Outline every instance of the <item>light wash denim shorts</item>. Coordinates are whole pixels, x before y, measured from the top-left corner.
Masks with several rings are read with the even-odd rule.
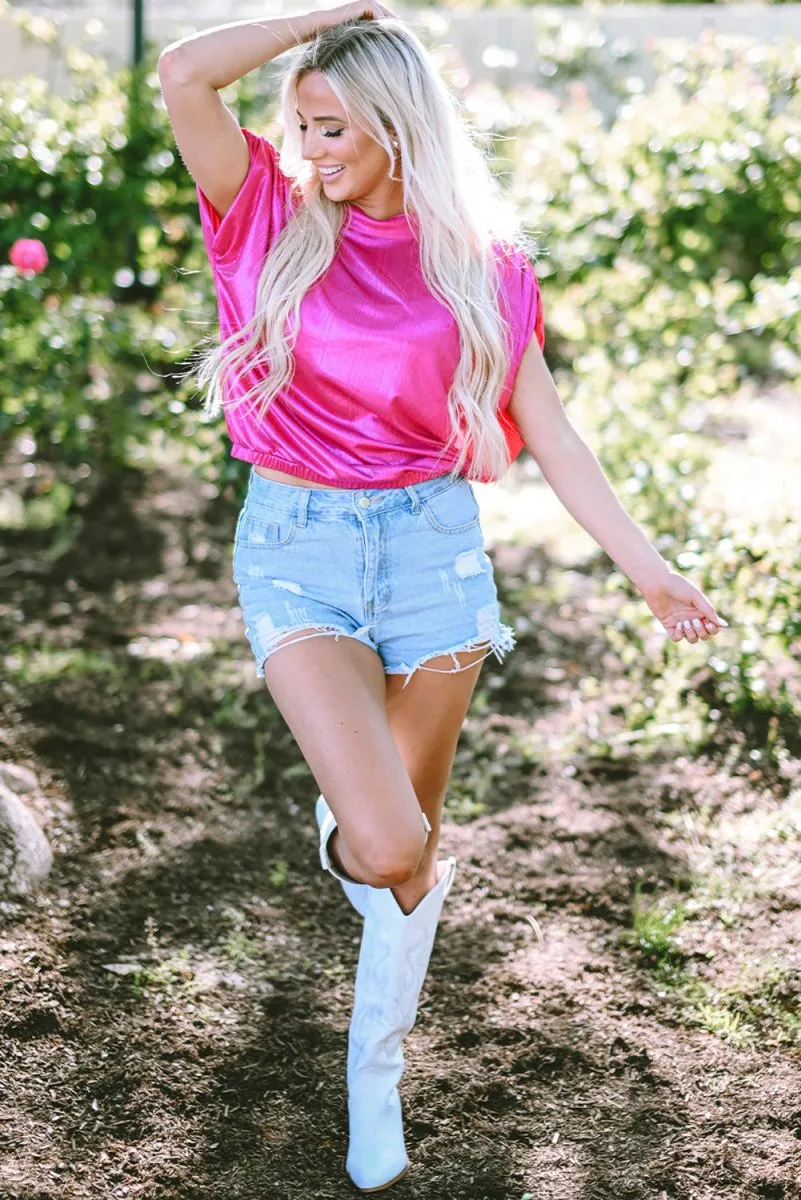
[[[479,507],[469,480],[442,476],[417,484],[392,488],[318,489],[269,480],[251,470],[248,492],[236,526],[233,567],[247,634],[261,677],[265,661],[281,646],[312,636],[354,637],[378,653],[386,674],[406,674],[404,688],[417,668],[451,672],[463,669],[455,656],[458,651],[484,649],[500,662],[515,643],[512,629],[502,623],[491,561],[485,551]],[[450,653],[454,666],[423,667],[427,659]]]

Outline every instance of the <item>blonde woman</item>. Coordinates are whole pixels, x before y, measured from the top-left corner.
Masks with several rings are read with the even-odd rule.
[[[702,592],[671,570],[620,506],[596,459],[567,418],[542,356],[543,322],[539,288],[525,243],[467,123],[416,35],[381,4],[368,1],[296,17],[225,25],[168,46],[158,62],[162,89],[180,151],[197,185],[202,227],[218,297],[221,342],[204,354],[197,372],[211,412],[224,410],[235,456],[252,464],[249,490],[235,534],[234,573],[256,665],[322,790],[316,806],[322,865],[339,879],[364,920],[348,1043],[349,1176],[364,1192],[386,1188],[408,1170],[398,1086],[403,1068],[403,1039],[412,1028],[442,906],[454,878],[455,858],[437,859],[442,810],[456,745],[484,657],[513,649],[513,631],[503,623],[470,480],[496,481],[525,444],[566,507],[629,576],[673,640],[704,641],[725,624]],[[235,121],[218,90],[284,53],[281,151]]]

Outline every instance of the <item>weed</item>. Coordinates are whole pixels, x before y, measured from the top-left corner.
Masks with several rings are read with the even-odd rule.
[[[191,983],[195,974],[190,962],[192,948],[185,946],[174,952],[167,958],[136,971],[130,978],[134,994],[141,996],[150,991],[163,992],[171,996],[182,991],[191,990]]]
[[[3,661],[11,680],[22,685],[33,685],[62,678],[122,674],[120,666],[110,654],[78,649],[60,649],[49,647],[41,647],[35,650],[24,646],[15,646]]]
[[[801,1050],[801,1005],[794,1010],[782,1013],[780,1017],[780,1023],[783,1030],[790,1045],[794,1046]]]
[[[696,1007],[696,1023],[702,1028],[728,1041],[734,1046],[743,1046],[753,1041],[755,1030],[746,1024],[741,1014],[733,1011],[723,1003],[716,1003],[713,999],[699,1003]]]
[[[635,892],[632,929],[623,934],[623,940],[636,946],[640,951],[647,966],[651,969],[668,973],[682,965],[685,957],[675,937],[676,933],[686,921],[687,913],[685,905],[671,898],[662,898],[653,903],[644,900],[638,886]]]
[[[219,949],[234,965],[240,965],[244,962],[255,961],[258,956],[259,947],[256,942],[240,930],[235,930],[226,938],[218,943]]]
[[[282,860],[278,860],[273,864],[268,876],[268,880],[271,886],[275,888],[282,888],[288,880],[288,864]]]
[[[466,824],[483,815],[485,808],[483,801],[469,782],[463,782],[452,780],[444,807],[448,817],[458,824]]]

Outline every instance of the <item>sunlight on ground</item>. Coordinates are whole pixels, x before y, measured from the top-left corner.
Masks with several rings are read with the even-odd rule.
[[[769,394],[734,397],[717,414],[748,431],[747,437],[720,447],[714,457],[704,492],[705,503],[712,508],[723,506],[728,513],[759,522],[762,518],[801,515],[801,394],[788,388]]]
[[[710,411],[716,425],[731,431],[730,438],[716,447],[706,479],[697,480],[702,505],[710,511],[724,510],[731,516],[756,523],[773,517],[782,518],[792,513],[801,514],[801,394],[786,387],[773,393],[722,398]],[[512,542],[541,546],[557,563],[574,565],[593,556],[597,544],[567,512],[532,461],[516,461],[501,484],[472,484],[480,506],[486,546]]]

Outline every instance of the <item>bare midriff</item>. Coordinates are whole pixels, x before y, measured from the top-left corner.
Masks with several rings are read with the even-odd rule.
[[[256,473],[263,477],[277,482],[316,489],[325,489],[330,490],[332,485],[324,484],[314,481],[309,480],[273,469],[259,466],[255,466],[254,469]],[[335,489],[338,490],[349,490],[347,489]]]

